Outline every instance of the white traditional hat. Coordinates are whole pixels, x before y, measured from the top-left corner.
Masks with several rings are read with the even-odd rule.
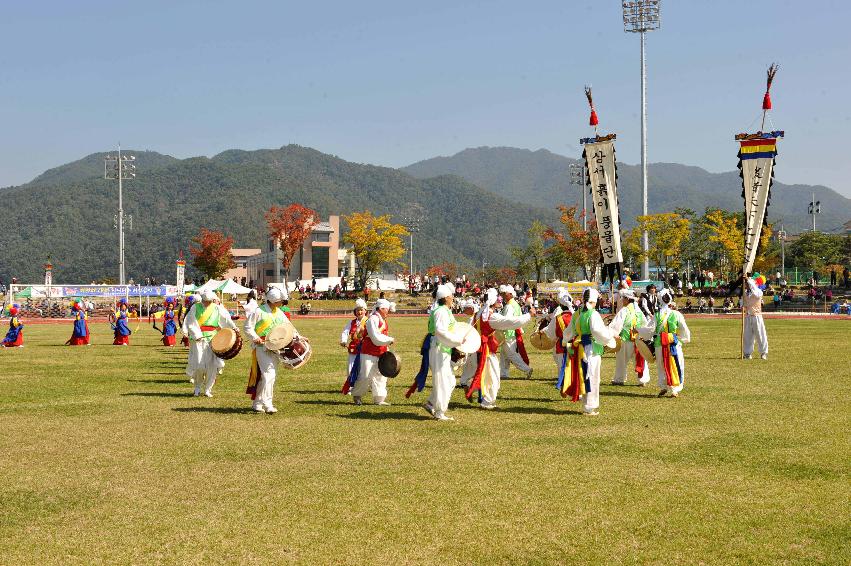
[[[208,290],[203,291],[201,295],[201,300],[204,301],[210,302],[214,301],[218,298],[217,297],[213,291],[208,289]]]
[[[384,299],[378,299],[375,304],[375,310],[379,310],[380,309],[385,308],[389,310],[391,306],[391,304],[388,300]]]
[[[445,298],[454,294],[455,288],[454,290],[454,285],[448,284],[444,284],[437,287],[435,298],[439,300],[440,299]]]
[[[489,288],[486,292],[486,306],[490,306],[494,305],[499,297],[498,296],[497,290],[493,288]]]
[[[273,303],[281,302],[285,299],[281,290],[275,287],[270,287],[272,288],[267,289],[265,298],[267,302],[275,302]]]
[[[505,289],[503,292],[507,293],[513,296],[516,296],[516,292],[513,286],[509,285],[505,285]]]
[[[594,287],[590,287],[586,289],[588,297],[585,303],[586,308],[591,308],[592,303],[596,304],[599,298],[599,293]]]
[[[557,299],[560,305],[567,307],[571,307],[573,299],[567,289],[562,288],[559,289]]]
[[[198,303],[202,301],[202,297],[200,294],[196,293],[197,294],[193,294],[192,297],[193,303]]]
[[[355,302],[355,307],[353,308],[360,308],[367,309],[367,304],[363,298],[358,298]]]
[[[631,288],[623,288],[618,291],[619,298],[623,298],[630,299],[635,299],[635,293],[633,289]]]
[[[660,290],[658,294],[660,303],[665,306],[672,302],[673,296],[671,290],[665,288]]]

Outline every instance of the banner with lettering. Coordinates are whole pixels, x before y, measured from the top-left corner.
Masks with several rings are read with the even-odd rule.
[[[623,269],[623,259],[621,243],[619,209],[617,187],[617,174],[615,153],[613,140],[599,137],[585,140],[583,155],[587,171],[587,184],[591,195],[598,232],[603,266],[602,271],[602,281],[618,279]]]
[[[763,227],[767,222],[767,209],[770,203],[770,191],[773,181],[775,158],[777,154],[776,143],[778,137],[783,137],[783,132],[772,132],[768,134],[740,135],[736,137],[740,144],[738,155],[740,175],[742,180],[745,215],[744,238],[744,273],[752,272]]]

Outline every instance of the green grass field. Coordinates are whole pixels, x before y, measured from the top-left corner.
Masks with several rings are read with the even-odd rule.
[[[390,387],[391,407],[356,406],[340,394],[345,356],[337,342],[343,319],[295,321],[315,347],[311,364],[296,372],[279,370],[275,415],[252,415],[244,390],[249,350],[228,364],[212,399],[194,398],[184,373],[185,350],[158,347],[157,335],[143,326],[129,348],[112,347],[107,325],[93,325],[94,347],[63,347],[71,325],[28,325],[25,348],[0,353],[0,564],[278,563],[589,564],[847,564],[851,561],[850,416],[849,322],[767,320],[771,346],[770,360],[739,361],[737,320],[691,320],[694,343],[686,348],[686,388],[679,399],[656,399],[656,388],[603,386],[600,417],[581,417],[579,406],[561,399],[553,387],[555,370],[550,354],[533,354],[534,378],[505,381],[499,411],[485,412],[467,404],[457,389],[450,410],[457,422],[436,423],[419,407],[428,391],[407,400],[402,396],[419,362],[417,350],[426,319],[408,318],[390,321],[406,368]],[[608,384],[615,361],[607,355],[602,378]]]

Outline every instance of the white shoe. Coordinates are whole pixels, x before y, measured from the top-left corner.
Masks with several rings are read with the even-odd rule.
[[[192,384],[194,384],[194,378],[190,377],[189,379],[189,383]]]
[[[587,412],[583,412],[583,415],[586,416],[598,416],[599,414],[599,412],[595,410],[593,411]]]
[[[432,405],[432,404],[427,401],[428,402],[423,403],[422,407],[431,415],[434,416],[434,409]]]
[[[270,405],[264,407],[266,413],[269,414],[273,414],[278,412],[278,411],[274,406]]]
[[[480,406],[483,409],[488,410],[492,410],[497,409],[497,405],[487,404],[482,403]]]
[[[444,414],[445,415],[435,416],[435,419],[441,421],[454,421],[455,419],[451,417]]]
[[[257,413],[264,413],[266,412],[265,408],[261,405],[256,404],[252,406],[253,411]]]
[[[212,393],[208,391],[209,392],[205,392],[204,395],[209,398],[212,398],[213,396],[213,394]]]
[[[745,359],[749,360],[753,358],[752,357],[751,355],[745,355],[744,358]]]
[[[530,368],[526,375],[526,378],[529,379],[531,378],[533,373],[533,369],[531,368]]]
[[[353,396],[354,404],[357,406],[361,406],[362,404],[362,398],[358,396]]]
[[[760,356],[762,360],[767,360],[767,354],[761,354],[761,356]]]
[[[376,404],[376,405],[383,406],[388,406],[392,405],[388,402],[383,400],[377,403]]]
[[[201,395],[201,391],[196,389],[193,394],[193,396],[197,397]]]

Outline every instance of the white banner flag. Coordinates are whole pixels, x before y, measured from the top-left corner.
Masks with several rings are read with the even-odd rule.
[[[176,278],[177,296],[178,300],[182,300],[184,294],[185,276],[185,262],[182,258],[176,261]]]
[[[744,254],[744,273],[751,273],[756,256],[769,201],[773,174],[773,166],[776,153],[776,139],[759,139],[742,141],[739,154],[740,160],[739,167],[743,185],[743,193],[745,212]]]
[[[604,281],[606,273],[611,277],[622,269],[623,258],[621,245],[618,200],[616,181],[616,164],[614,146],[612,141],[589,143],[585,145],[584,154],[588,175],[588,183],[592,199],[597,225],[601,251],[604,267]]]

